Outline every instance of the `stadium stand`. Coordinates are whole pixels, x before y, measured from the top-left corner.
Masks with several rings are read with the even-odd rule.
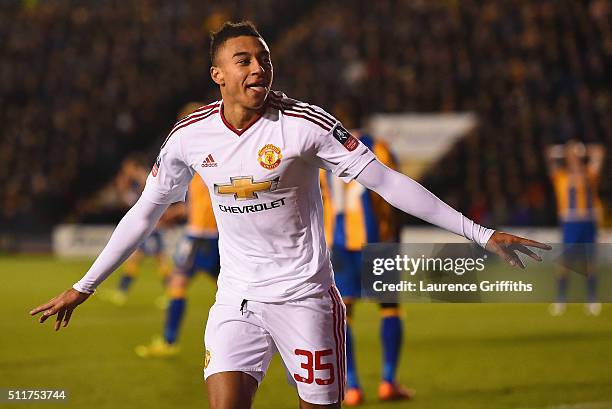
[[[472,135],[453,149],[422,181],[429,188],[478,222],[491,225],[538,225],[554,223],[554,197],[547,178],[543,153],[546,145],[563,142],[572,137],[591,143],[611,144],[612,78],[609,74],[612,64],[612,8],[609,2],[598,0],[584,2],[564,1],[488,2],[484,7],[477,1],[393,1],[372,2],[362,1],[329,1],[319,7],[293,32],[276,52],[277,65],[284,76],[275,81],[279,89],[290,89],[301,98],[332,108],[348,96],[359,101],[362,112],[437,112],[472,111],[478,114],[481,125]],[[610,197],[612,187],[609,181],[602,181],[603,196]],[[610,174],[610,161],[604,174]]]
[[[288,2],[269,0],[255,3],[242,0],[224,1],[222,5],[192,0],[182,2],[105,0],[93,3],[55,0],[47,1],[4,2],[0,8],[0,35],[3,39],[0,45],[0,92],[2,129],[0,143],[0,230],[6,232],[43,231],[74,213],[80,199],[89,195],[108,181],[119,168],[122,158],[132,151],[147,148],[155,150],[173,123],[176,111],[186,100],[213,98],[213,85],[208,76],[208,33],[228,19],[250,18],[257,22],[263,34],[272,40],[314,3],[306,1]]]
[[[29,1],[1,7],[0,16],[0,57],[0,93],[2,126],[0,144],[0,231],[42,230],[77,214],[78,202],[110,180],[124,156],[135,150],[155,150],[179,106],[187,100],[216,98],[208,76],[207,33],[225,19],[249,18],[256,22],[272,45],[277,75],[274,88],[334,111],[345,100],[357,101],[363,114],[378,112],[476,112],[481,125],[452,149],[421,182],[476,221],[485,224],[541,225],[555,223],[553,193],[545,171],[544,146],[574,137],[612,147],[612,75],[612,6],[605,0],[579,2],[551,0],[516,2],[439,1],[415,0],[292,2],[268,0],[263,4],[237,0],[225,2],[222,8],[193,0],[182,2],[101,0],[94,7],[63,0],[45,2]],[[612,182],[604,178],[601,188],[604,201],[610,201]],[[603,174],[611,174],[609,160]]]

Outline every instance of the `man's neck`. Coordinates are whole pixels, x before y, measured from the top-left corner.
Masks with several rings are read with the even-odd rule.
[[[224,100],[222,109],[225,120],[235,128],[240,130],[244,128],[250,124],[254,120],[262,114],[263,107],[257,110],[253,110],[245,108],[237,104]]]

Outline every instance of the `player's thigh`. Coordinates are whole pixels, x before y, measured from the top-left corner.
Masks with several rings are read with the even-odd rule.
[[[273,356],[276,352],[276,347],[271,336],[263,326],[260,316],[249,311],[241,312],[239,306],[215,303],[210,309],[205,332],[205,347],[206,351],[204,375],[207,380],[213,375],[225,372],[244,372],[261,382]]]
[[[334,275],[336,286],[344,299],[351,300],[355,298],[359,298],[361,294],[360,266],[361,252],[350,251],[340,247],[334,247],[332,250],[332,263],[334,271]]]
[[[288,378],[297,389],[299,396],[304,402],[319,405],[328,405],[343,401],[346,371],[345,362],[345,326],[346,318],[344,305],[336,288],[332,287],[328,293],[320,297],[314,297],[270,306],[264,315],[266,328],[270,331],[288,372]]]
[[[220,260],[218,246],[218,239],[209,238],[205,239],[198,239],[196,243],[196,251],[193,270],[202,271],[216,280],[219,274],[220,268]]]
[[[209,405],[210,409],[249,409],[252,404],[254,396],[258,386],[257,380],[247,373],[241,372],[222,372],[209,376],[206,382],[208,395]]]
[[[146,255],[157,255],[163,252],[163,243],[160,231],[154,230],[141,244],[139,248]]]
[[[153,242],[151,250],[152,254],[154,254],[158,256],[164,256],[164,243],[162,235],[163,234],[159,231],[155,231],[151,237]]]
[[[192,276],[195,270],[195,261],[197,253],[197,243],[196,239],[188,236],[184,236],[179,240],[174,253],[173,260],[175,265],[174,272],[188,276]]]

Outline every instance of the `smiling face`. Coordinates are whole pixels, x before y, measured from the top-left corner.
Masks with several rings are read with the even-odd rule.
[[[269,92],[273,78],[273,67],[271,62],[269,49],[263,38],[251,36],[240,36],[228,39],[220,47],[217,52],[210,71],[213,81],[219,85],[224,102],[228,103],[237,104],[246,109],[256,110],[262,107]]]

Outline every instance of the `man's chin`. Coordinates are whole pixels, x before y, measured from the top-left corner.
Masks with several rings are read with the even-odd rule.
[[[268,96],[268,92],[267,92],[260,96],[250,96],[248,97],[245,105],[250,109],[254,110],[258,110],[260,109],[265,105],[267,96]]]

